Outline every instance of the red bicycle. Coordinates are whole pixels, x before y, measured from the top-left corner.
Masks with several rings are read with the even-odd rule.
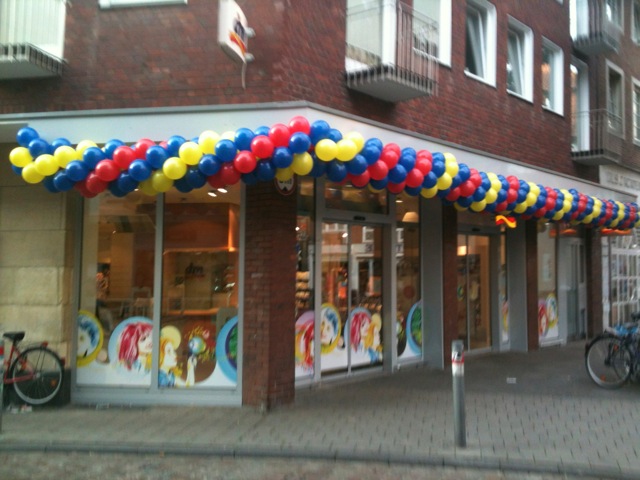
[[[18,397],[28,404],[33,405],[42,405],[54,399],[61,389],[63,380],[63,361],[55,352],[48,348],[48,342],[42,342],[27,346],[22,350],[19,345],[20,341],[24,338],[26,332],[5,332],[2,337],[8,339],[11,343],[9,355],[5,362],[3,381],[4,385],[12,385]]]

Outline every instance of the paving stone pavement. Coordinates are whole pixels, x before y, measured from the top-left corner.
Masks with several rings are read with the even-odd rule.
[[[137,407],[115,406],[97,409],[86,405],[34,409],[31,413],[3,414],[0,452],[81,452],[210,455],[244,458],[350,461],[399,466],[464,467],[516,472],[530,472],[599,478],[640,479],[640,385],[632,384],[615,391],[602,390],[590,381],[584,367],[584,342],[574,342],[562,347],[550,347],[527,353],[511,353],[466,356],[465,377],[466,448],[456,447],[454,438],[451,369],[442,371],[421,367],[405,367],[392,375],[353,378],[297,391],[295,403],[263,413],[253,408],[188,407]]]

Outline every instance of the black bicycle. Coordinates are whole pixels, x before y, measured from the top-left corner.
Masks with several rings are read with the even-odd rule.
[[[585,365],[590,378],[600,387],[610,389],[620,388],[630,380],[636,381],[640,380],[640,312],[631,314],[632,321],[623,325],[608,328],[602,333],[593,339],[586,345],[585,354]]]

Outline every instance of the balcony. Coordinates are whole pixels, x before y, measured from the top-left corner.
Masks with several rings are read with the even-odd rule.
[[[593,55],[611,52],[617,52],[620,44],[620,40],[622,32],[620,26],[615,23],[612,18],[614,14],[611,10],[606,0],[575,0],[575,10],[572,2],[571,17],[571,32],[574,48],[578,51],[586,55]]]
[[[435,21],[413,11],[411,7],[393,0],[386,0],[382,2],[375,1],[349,9],[347,13],[347,36],[345,74],[348,88],[388,102],[394,103],[436,94],[438,63],[437,57],[438,27]]]
[[[0,0],[0,80],[36,78],[58,76],[62,74],[66,10],[67,0]]]
[[[624,142],[622,118],[605,110],[593,110],[574,114],[572,121],[573,136],[572,141],[572,157],[575,162],[588,166],[622,164],[622,150]]]

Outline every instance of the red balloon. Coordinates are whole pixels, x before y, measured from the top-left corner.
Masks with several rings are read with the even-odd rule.
[[[431,162],[432,164],[432,155],[429,151],[425,150],[418,150],[416,154],[416,160],[421,159],[428,160],[430,164]]]
[[[234,185],[239,181],[241,177],[241,173],[235,168],[233,163],[224,163],[219,173],[221,178],[226,185]]]
[[[108,185],[108,181],[101,179],[97,174],[92,172],[86,177],[85,183],[87,191],[95,195],[96,195],[102,192],[106,189]]]
[[[269,137],[273,143],[274,147],[284,147],[288,146],[291,135],[289,128],[283,124],[274,124],[269,131]]]
[[[426,176],[432,169],[432,161],[430,158],[422,157],[418,156],[416,159],[415,168],[416,168],[422,172],[422,174]]]
[[[114,181],[118,177],[120,172],[120,168],[116,165],[114,161],[106,159],[98,162],[96,165],[94,172],[97,177],[106,182]]]
[[[371,179],[376,180],[382,180],[387,177],[389,169],[386,163],[382,160],[378,160],[367,168]]]
[[[393,143],[389,143],[383,146],[383,152],[387,150],[389,150],[395,152],[398,156],[399,157],[401,153],[401,149],[400,148],[397,144]]]
[[[211,187],[216,188],[221,188],[227,185],[225,183],[221,176],[221,171],[220,171],[214,175],[207,177],[207,181]]]
[[[143,159],[146,156],[138,157],[135,151],[131,147],[127,146],[119,146],[114,150],[113,155],[113,163],[118,166],[121,170],[125,170],[129,168],[130,164],[137,158]],[[145,155],[146,153],[146,147],[145,149]]]
[[[288,124],[289,130],[292,133],[298,132],[302,132],[308,135],[310,132],[310,126],[309,122],[305,117],[301,116],[295,116],[290,120]]]
[[[556,200],[550,197],[547,197],[545,205],[546,210],[550,210],[555,208]]]
[[[405,181],[407,186],[411,188],[415,188],[416,187],[421,186],[424,180],[424,175],[421,171],[416,168],[412,168],[407,174]]]
[[[517,190],[512,189],[510,188],[507,192],[507,201],[508,203],[512,203],[516,201],[518,196]]]
[[[447,200],[452,202],[457,200],[460,196],[461,195],[460,188],[461,187],[458,187],[451,189],[445,198]]]
[[[255,156],[261,159],[268,158],[272,156],[274,151],[274,145],[272,141],[269,137],[262,135],[257,135],[251,142],[251,150]]]
[[[155,145],[155,142],[153,140],[146,138],[139,140],[135,145],[133,149],[135,154],[135,159],[146,159],[146,152],[150,147]]]
[[[399,154],[392,149],[383,149],[380,156],[379,160],[383,161],[388,167],[390,169],[394,168],[397,164],[399,160]]]
[[[469,180],[464,181],[459,187],[460,191],[460,195],[464,197],[470,197],[475,192],[476,188],[477,188],[475,184]]]
[[[501,212],[506,210],[508,202],[507,201],[503,201],[503,202],[496,204],[495,210],[493,211],[497,212]]]
[[[257,161],[253,153],[249,151],[240,151],[236,156],[233,162],[233,164],[238,172],[243,173],[249,173],[253,171],[256,167]]]
[[[406,183],[404,180],[403,182],[399,183],[388,182],[387,187],[387,188],[390,193],[397,194],[401,193],[404,190]]]
[[[360,188],[364,187],[369,183],[370,179],[370,175],[368,171],[366,171],[359,175],[353,175],[349,174],[349,178],[352,184],[356,187],[360,187]]]
[[[516,191],[520,188],[520,184],[518,178],[515,176],[511,175],[506,178],[509,184],[510,188]]]
[[[482,178],[478,171],[471,173],[471,174],[468,181],[470,181],[476,188],[480,186],[482,183]]]
[[[97,194],[90,192],[87,188],[86,184],[86,180],[87,179],[74,183],[74,187],[80,194],[86,198],[92,198],[96,196]]]

